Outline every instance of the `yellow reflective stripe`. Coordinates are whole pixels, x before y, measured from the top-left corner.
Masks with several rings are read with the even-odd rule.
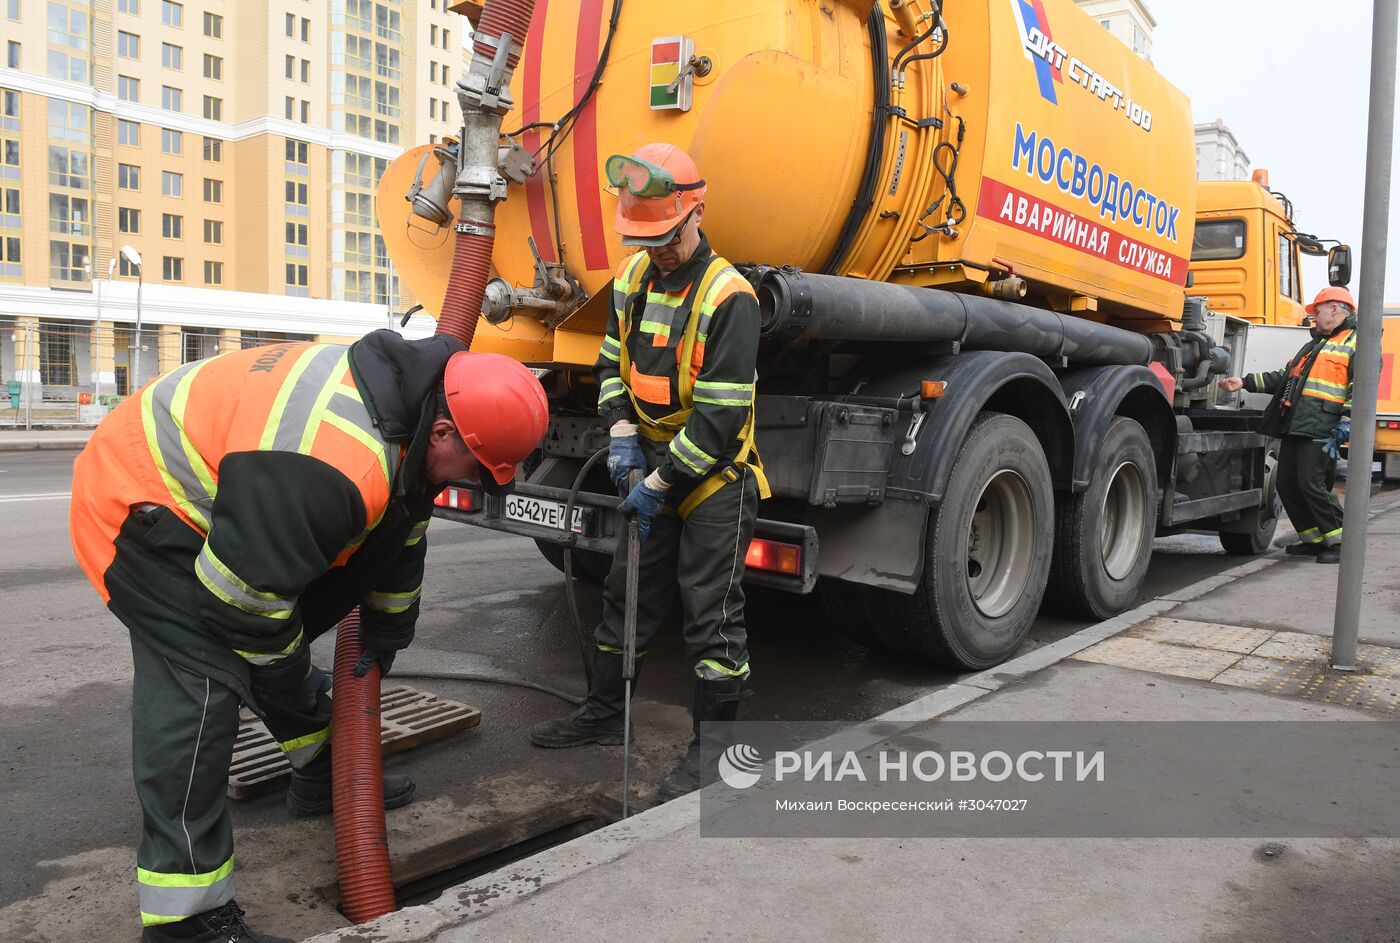
[[[321,422],[326,423],[354,438],[375,454],[386,481],[391,481],[391,474],[388,466],[387,453],[382,443],[353,422],[332,412],[327,412],[321,416]]]
[[[258,652],[239,650],[234,650],[235,654],[252,664],[258,666],[266,666],[278,663],[291,655],[302,642],[304,635],[302,631],[298,631],[297,635],[285,648],[277,652]]]
[[[141,402],[143,430],[152,459],[176,503],[185,511],[199,528],[207,534],[210,524],[206,509],[213,502],[216,486],[203,459],[193,447],[183,430],[182,417],[173,411],[177,401],[182,411],[188,388],[187,381],[191,381],[207,361],[199,361],[179,368],[148,386],[142,394]]]
[[[296,598],[281,597],[276,594],[259,591],[242,580],[217,558],[207,542],[195,559],[195,571],[200,582],[211,593],[226,603],[244,612],[275,620],[286,620],[293,614],[296,604]]]
[[[610,336],[605,335],[600,349],[600,354],[604,357],[614,362],[618,362],[620,358],[620,342]]]
[[[161,873],[137,867],[138,882],[152,887],[204,887],[211,886],[231,874],[234,867],[234,860],[232,855],[227,861],[214,871],[192,874]]]
[[[324,414],[332,396],[339,391],[340,384],[337,378],[326,383],[318,393],[313,404],[307,424],[301,436],[298,451],[303,454],[310,454],[316,434],[319,430],[320,421],[324,420]],[[348,350],[331,369],[334,377],[342,374],[348,362]],[[380,451],[379,444],[375,442],[373,451]]]
[[[1349,384],[1336,383],[1331,381],[1311,377],[1310,376],[1305,385],[1317,385],[1345,391],[1349,386]]]
[[[1298,531],[1298,536],[1301,542],[1312,543],[1320,542],[1319,530],[1316,526],[1302,531]]]
[[[642,320],[638,327],[641,332],[661,335],[669,337],[671,326],[670,324],[651,320]]]
[[[600,387],[599,403],[626,394],[626,387],[620,377],[611,377],[604,380]]]
[[[670,451],[672,455],[697,474],[703,474],[715,464],[716,459],[697,447],[689,437],[683,428],[670,442]]]
[[[259,443],[260,450],[271,450],[274,446],[284,413],[302,375],[311,364],[316,354],[330,345],[313,345],[305,350],[291,367],[275,399]]]
[[[731,669],[712,659],[707,658],[700,661],[696,666],[698,675],[701,668],[708,668],[724,676],[734,678],[743,677],[750,673],[750,667],[748,661],[737,669]]]
[[[365,597],[365,604],[374,610],[385,613],[394,614],[405,612],[421,597],[421,584],[409,592],[373,592]]]
[[[697,380],[694,386],[693,402],[733,407],[746,407],[752,404],[754,392],[754,383],[733,383]]]
[[[1349,401],[1344,397],[1338,396],[1305,386],[1302,392],[1303,396],[1321,399],[1325,401],[1343,404]]]
[[[286,741],[279,742],[279,746],[283,751],[289,763],[294,768],[299,769],[305,766],[316,757],[322,746],[330,738],[331,728],[329,724],[325,727],[312,733]]]
[[[665,292],[658,292],[648,291],[646,295],[646,302],[663,305],[672,308],[678,308],[683,304],[685,297],[685,292],[678,294],[673,294]]]
[[[415,524],[411,530],[408,538],[405,542],[405,546],[413,546],[419,543],[423,538],[429,525],[429,521],[420,521]]]

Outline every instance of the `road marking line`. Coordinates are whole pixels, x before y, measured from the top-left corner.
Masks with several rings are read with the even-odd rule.
[[[55,492],[51,493],[35,493],[6,496],[0,497],[0,503],[15,503],[31,501],[66,499],[71,498],[71,492]]]

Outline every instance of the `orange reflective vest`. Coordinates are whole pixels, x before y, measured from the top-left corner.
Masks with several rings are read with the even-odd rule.
[[[364,505],[366,529],[341,550],[333,565],[342,565],[384,514],[401,451],[379,435],[349,369],[349,348],[341,345],[290,343],[232,352],[182,366],[162,376],[122,403],[102,422],[76,461],[69,529],[77,561],[105,602],[111,598],[103,579],[115,556],[115,538],[133,508],[146,504],[168,506],[191,527],[208,536],[212,506],[218,494],[218,471],[225,456],[235,453],[272,450],[299,453],[320,460],[340,471],[357,489]],[[195,569],[202,583],[226,603],[275,618],[290,610],[295,600],[278,600],[245,585],[216,559],[200,556]]]

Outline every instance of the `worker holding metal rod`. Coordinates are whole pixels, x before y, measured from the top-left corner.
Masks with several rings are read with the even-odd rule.
[[[707,189],[692,158],[673,144],[647,144],[632,155],[612,155],[606,173],[620,195],[614,224],[624,244],[643,248],[622,262],[613,281],[613,307],[594,372],[599,384],[598,411],[611,429],[610,475],[625,497],[619,509],[636,515],[642,540],[636,609],[637,667],[679,595],[688,659],[694,664],[693,739],[682,763],[660,785],[663,800],[683,795],[717,779],[718,757],[726,748],[750,672],[741,582],[759,501],[770,493],[754,443],[754,384],[759,335],[759,307],[751,286],[726,260],[714,254],[701,229]],[[624,742],[624,633],[628,553],[620,547],[604,585],[604,616],[595,633],[596,648],[587,703],[571,716],[538,724],[529,732],[532,743],[549,748]],[[640,483],[628,489],[628,474],[636,469],[647,473]]]

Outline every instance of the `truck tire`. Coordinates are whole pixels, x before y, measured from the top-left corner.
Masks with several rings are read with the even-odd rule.
[[[1237,556],[1257,556],[1270,551],[1279,519],[1283,513],[1282,503],[1277,493],[1275,482],[1275,471],[1277,463],[1277,453],[1271,451],[1266,458],[1267,475],[1265,485],[1265,501],[1263,506],[1244,512],[1237,522],[1232,522],[1230,531],[1221,530],[1218,534],[1221,545],[1227,554]]]
[[[574,549],[573,570],[575,577],[583,581],[595,584],[602,584],[611,566],[611,555],[596,551]],[[564,548],[558,544],[547,541],[537,540],[535,542],[542,556],[562,574],[564,571]]]
[[[1129,609],[1139,592],[1150,561],[1157,514],[1157,480],[1155,458],[1147,434],[1139,423],[1126,417],[1114,417],[1105,434],[1089,487],[1083,492],[1061,496],[1056,507],[1055,549],[1046,599],[1057,610],[1067,615],[1092,619],[1105,619]]]
[[[887,649],[928,659],[955,668],[981,670],[1010,658],[1027,635],[1039,609],[1049,573],[1053,544],[1053,496],[1047,460],[1038,438],[1020,418],[983,411],[973,423],[960,448],[943,502],[931,512],[921,581],[912,596],[883,590],[871,590],[871,626]]]

